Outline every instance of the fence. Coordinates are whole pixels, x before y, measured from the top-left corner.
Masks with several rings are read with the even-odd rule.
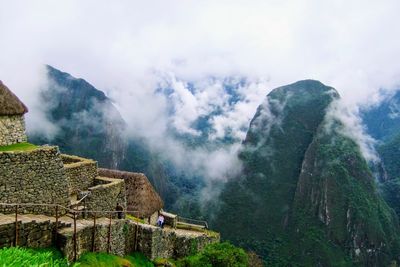
[[[65,215],[73,220],[73,258],[75,262],[77,258],[77,220],[79,214],[92,214],[93,223],[92,244],[92,252],[96,251],[95,243],[96,227],[96,219],[100,217],[95,215],[99,213],[104,214],[109,214],[108,234],[107,239],[107,253],[111,252],[110,251],[111,245],[111,232],[112,220],[115,214],[118,219],[122,219],[126,213],[136,215],[139,211],[130,211],[126,210],[120,211],[89,211],[85,210],[81,211],[76,210],[59,205],[55,204],[46,204],[24,203],[0,203],[0,207],[9,207],[10,209],[14,208],[15,220],[15,233],[14,246],[18,245],[19,230],[18,227],[18,217],[20,208],[26,207],[41,206],[49,208],[53,208],[55,211],[55,216],[47,216],[50,217],[55,218],[55,223],[54,234],[55,242],[57,239],[57,233],[60,220],[62,214],[67,214]],[[137,229],[136,227],[135,240],[137,240]],[[134,248],[136,251],[137,247],[136,241]]]
[[[201,220],[192,219],[179,216],[178,217],[177,222],[189,225],[198,226],[198,227],[208,229],[208,225],[207,221]]]
[[[107,248],[107,253],[110,253],[111,243],[111,229],[113,217],[116,217],[121,220],[126,214],[136,215],[140,212],[136,211],[122,210],[116,211],[109,211],[77,210],[56,204],[46,204],[24,203],[0,203],[0,207],[7,207],[8,212],[14,208],[15,220],[15,233],[14,246],[18,245],[19,230],[18,227],[18,216],[21,212],[21,208],[27,207],[40,206],[46,207],[55,211],[55,216],[47,216],[55,219],[54,238],[55,243],[57,240],[57,233],[60,223],[60,218],[63,216],[67,216],[73,220],[73,260],[76,261],[77,257],[77,220],[79,215],[84,215],[91,214],[93,222],[92,243],[92,252],[96,251],[95,237],[96,235],[96,220],[101,217],[103,218],[106,216],[97,216],[97,214],[108,214],[108,218],[109,220],[108,225]],[[208,225],[207,221],[187,218],[178,216],[177,222],[183,224],[208,229]],[[138,228],[136,228],[134,250],[137,251]]]

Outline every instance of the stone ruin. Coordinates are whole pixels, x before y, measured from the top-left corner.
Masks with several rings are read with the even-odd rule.
[[[61,154],[57,146],[39,146],[27,151],[6,151],[0,152],[0,203],[58,204],[67,207],[71,207],[80,211],[88,210],[101,211],[114,211],[118,203],[125,211],[127,207],[136,215],[142,218],[151,218],[163,208],[163,202],[148,180],[143,174],[123,172],[102,169],[100,175],[96,161],[75,156]],[[25,131],[24,114],[29,110],[0,80],[0,146],[6,146],[26,142],[27,138]],[[27,207],[25,212],[45,214],[54,213],[51,208],[39,207]],[[141,196],[145,201],[138,202],[137,198],[131,196]],[[131,192],[127,198],[126,191]],[[0,207],[3,211],[8,209]]]
[[[35,247],[44,247],[55,243],[71,261],[86,251],[107,251],[121,256],[133,251],[140,251],[150,258],[163,257],[177,257],[192,253],[191,248],[201,249],[205,244],[218,241],[220,236],[209,237],[205,235],[188,235],[173,231],[165,231],[154,226],[157,217],[163,206],[163,202],[145,175],[140,173],[123,172],[117,170],[99,169],[96,161],[70,155],[61,154],[58,147],[45,145],[26,150],[8,150],[0,151],[0,247],[16,244],[20,236],[20,245]],[[24,115],[29,110],[0,80],[0,146],[8,146],[26,142]],[[55,224],[54,220],[47,218],[41,222],[36,216],[66,216],[69,210],[76,210],[81,220],[78,233],[73,233],[70,222],[66,219]],[[116,210],[117,205],[122,206],[123,210],[142,221],[134,222],[130,220],[117,220],[106,227],[105,220],[111,213],[115,219],[117,214],[108,212]],[[28,204],[20,206],[18,213],[35,218],[27,221],[12,222],[15,206],[3,205],[5,203]],[[109,237],[107,249],[104,244],[107,231],[118,237],[111,242]],[[95,215],[98,219],[98,225],[93,226],[87,221]],[[68,209],[56,209],[52,206],[44,206],[35,204],[56,204]],[[166,220],[172,220],[171,226],[176,226],[176,216],[172,215]],[[103,226],[101,222],[103,216]]]

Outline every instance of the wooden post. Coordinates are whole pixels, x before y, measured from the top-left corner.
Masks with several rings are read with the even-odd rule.
[[[17,247],[18,243],[18,205],[16,205],[15,208],[15,235],[14,246]]]
[[[108,233],[107,248],[107,253],[110,253],[111,241],[111,228],[112,216],[112,212],[110,213],[109,222],[109,229]]]
[[[95,243],[96,227],[96,213],[94,213],[93,224],[93,230],[92,245],[92,252],[95,252],[96,251],[95,247]]]
[[[74,211],[73,213],[74,227],[73,243],[74,251],[74,261],[78,260],[77,259],[77,235],[76,216],[76,212]]]
[[[138,222],[135,226],[135,240],[134,247],[134,251],[137,251],[138,237],[138,231],[139,225]]]

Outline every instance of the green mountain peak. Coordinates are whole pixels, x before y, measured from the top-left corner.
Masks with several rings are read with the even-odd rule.
[[[291,265],[295,264],[332,266],[335,261],[339,266],[356,264],[375,265],[387,263],[397,255],[399,242],[397,218],[378,194],[370,171],[356,143],[341,133],[342,125],[340,121],[331,122],[332,118],[326,115],[332,101],[340,99],[336,90],[317,81],[305,80],[274,89],[259,108],[252,121],[240,155],[243,166],[242,174],[229,180],[220,197],[221,206],[215,221],[223,237],[262,255],[268,263],[278,265]]]

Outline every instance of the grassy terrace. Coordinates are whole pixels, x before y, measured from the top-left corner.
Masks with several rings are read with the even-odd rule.
[[[77,262],[72,263],[68,263],[60,251],[54,248],[36,249],[13,247],[4,248],[0,249],[0,266],[5,267],[5,266],[16,267],[24,266],[47,267],[153,267],[160,266],[183,267],[209,267],[207,266],[232,267],[263,266],[260,259],[257,265],[249,261],[249,257],[244,250],[225,242],[223,243],[216,243],[207,245],[202,251],[187,257],[174,260],[175,259],[156,258],[153,262],[140,253],[136,252],[124,257],[117,256],[100,252],[94,253],[88,252],[83,254]]]
[[[37,148],[37,146],[29,143],[27,142],[23,142],[25,143],[19,143],[7,146],[0,146],[0,152],[17,151],[29,151],[33,150]]]

